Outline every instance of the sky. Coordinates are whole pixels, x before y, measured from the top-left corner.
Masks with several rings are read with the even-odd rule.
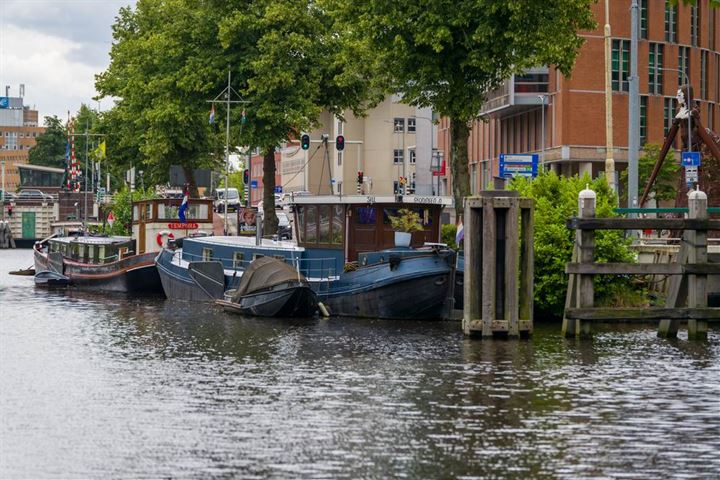
[[[63,120],[67,119],[67,112],[75,113],[83,102],[92,108],[109,109],[112,105],[112,99],[102,99],[99,105],[95,100],[94,76],[107,68],[112,39],[112,25],[119,9],[124,6],[134,5],[135,0],[0,0],[0,96],[5,96],[5,86],[10,85],[10,96],[17,96],[20,84],[25,84],[25,104],[38,109],[40,117],[55,115]]]

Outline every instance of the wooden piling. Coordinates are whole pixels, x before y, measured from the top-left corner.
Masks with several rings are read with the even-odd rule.
[[[505,336],[511,337],[528,336],[532,332],[533,284],[533,201],[529,199],[520,199],[516,191],[486,191],[475,197],[465,199],[465,238],[464,303],[463,330],[468,335],[478,335],[482,337]]]

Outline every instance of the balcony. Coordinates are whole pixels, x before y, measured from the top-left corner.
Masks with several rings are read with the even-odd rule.
[[[504,81],[501,87],[489,93],[486,101],[480,111],[479,115],[502,117],[539,105],[541,101],[537,96],[548,92],[548,67],[532,68],[521,75],[516,75]]]

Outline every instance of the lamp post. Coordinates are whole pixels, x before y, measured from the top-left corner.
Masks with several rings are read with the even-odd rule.
[[[536,95],[540,99],[541,105],[541,171],[544,171],[545,157],[545,101],[546,95]]]
[[[0,171],[2,187],[2,191],[0,193],[0,206],[2,210],[2,220],[6,219],[5,218],[5,160],[0,161]]]

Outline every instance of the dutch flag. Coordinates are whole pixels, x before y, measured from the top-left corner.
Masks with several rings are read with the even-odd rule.
[[[178,212],[179,219],[182,223],[186,223],[186,218],[185,213],[187,209],[188,205],[188,201],[189,195],[188,190],[186,187],[184,190],[184,194],[182,202]]]

